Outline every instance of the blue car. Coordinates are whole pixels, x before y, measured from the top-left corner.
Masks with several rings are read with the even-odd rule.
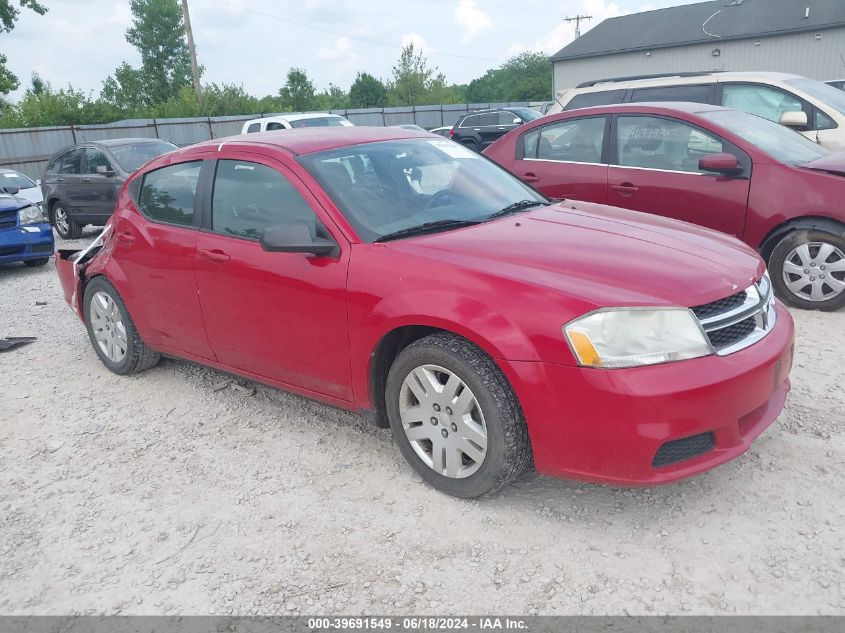
[[[54,241],[52,229],[40,203],[35,203],[8,193],[0,193],[0,265],[22,261],[25,265],[32,267],[45,265],[54,251]]]

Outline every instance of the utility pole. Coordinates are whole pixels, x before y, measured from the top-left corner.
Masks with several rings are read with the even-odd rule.
[[[576,26],[575,31],[575,39],[579,38],[581,34],[580,29],[580,21],[592,20],[592,16],[582,15],[577,15],[574,17],[568,17],[563,20],[566,22],[575,22]]]
[[[182,0],[181,4],[187,39],[191,62],[192,75],[194,88],[198,99],[201,99],[201,89],[196,52],[192,31],[187,0]]]

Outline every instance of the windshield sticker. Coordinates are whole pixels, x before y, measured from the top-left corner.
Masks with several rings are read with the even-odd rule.
[[[17,174],[13,173],[4,173],[3,175],[8,178],[16,178],[18,177]]]
[[[479,158],[478,154],[467,148],[455,142],[447,140],[429,140],[428,143],[440,150],[452,158],[471,158],[475,159]]]

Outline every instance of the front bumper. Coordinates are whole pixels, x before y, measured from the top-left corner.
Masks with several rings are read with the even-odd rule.
[[[714,356],[647,367],[607,370],[525,362],[502,362],[502,368],[515,387],[527,421],[537,470],[546,475],[624,485],[651,485],[672,482],[713,468],[744,453],[759,434],[772,424],[782,410],[790,385],[788,375],[792,365],[794,327],[790,314],[780,303],[776,304],[778,322],[764,339],[741,351],[725,356]],[[658,452],[665,443],[694,436],[707,437],[712,444],[697,444],[704,453],[660,466],[653,465]]]
[[[30,225],[0,230],[0,264],[4,264],[48,257],[52,255],[55,247],[52,229],[48,223],[39,223]]]

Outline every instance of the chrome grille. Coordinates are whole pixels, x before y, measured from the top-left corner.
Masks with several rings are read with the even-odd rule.
[[[706,304],[690,308],[697,318],[716,355],[727,355],[748,347],[761,339],[770,332],[776,322],[776,315],[771,285],[766,274],[760,280],[740,293]]]
[[[17,226],[18,215],[16,211],[5,211],[0,213],[0,229],[4,229],[13,228]]]

